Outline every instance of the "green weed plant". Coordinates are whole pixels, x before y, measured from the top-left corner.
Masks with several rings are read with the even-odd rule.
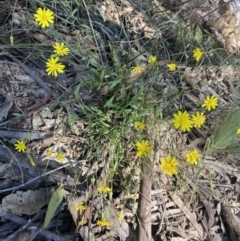
[[[222,152],[236,153],[240,153],[240,134],[237,134],[237,131],[240,127],[240,109],[239,107],[235,107],[231,109],[231,110],[226,116],[223,122],[223,123],[220,124],[218,128],[216,128],[213,135],[210,139],[210,144],[208,148],[207,147],[207,151],[211,153]]]

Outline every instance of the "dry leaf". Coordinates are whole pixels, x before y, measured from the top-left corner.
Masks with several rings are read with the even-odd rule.
[[[24,214],[28,215],[32,215],[38,212],[45,205],[49,202],[51,195],[51,191],[48,189],[39,189],[41,190],[37,190],[33,191],[29,190],[25,192],[21,191],[19,191],[15,194],[11,194],[3,198],[2,203],[0,206],[0,217],[5,215],[9,211],[14,214],[18,215],[22,215]]]

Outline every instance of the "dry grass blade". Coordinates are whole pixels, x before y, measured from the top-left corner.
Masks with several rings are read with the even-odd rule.
[[[199,235],[199,238],[203,239],[203,231],[202,227],[198,224],[196,219],[189,210],[184,204],[180,197],[176,194],[175,194],[171,196],[172,199],[175,203],[182,211],[187,218],[191,223],[197,231]]]

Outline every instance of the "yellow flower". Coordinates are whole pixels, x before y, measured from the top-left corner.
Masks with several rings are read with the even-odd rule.
[[[112,189],[108,188],[110,187],[104,186],[99,186],[97,189],[98,192],[107,193],[113,192],[112,191]]]
[[[240,128],[238,128],[236,133],[239,134],[240,134]]]
[[[206,115],[205,117],[204,113],[200,112],[202,113],[196,112],[196,114],[191,116],[193,117],[192,118],[193,126],[196,127],[200,128],[204,123],[206,119]]]
[[[38,8],[36,14],[34,14],[35,20],[39,25],[43,28],[47,27],[54,22],[54,14],[51,10],[47,9]]]
[[[195,149],[191,151],[188,151],[185,155],[186,160],[189,164],[194,165],[196,165],[198,163],[200,156],[199,152],[197,152],[199,151]]]
[[[119,221],[123,221],[124,219],[124,217],[122,213],[120,213],[117,217]]]
[[[80,227],[84,226],[87,222],[84,216],[81,221],[78,222],[78,227]]]
[[[15,146],[15,150],[19,152],[23,152],[26,151],[27,148],[24,141],[23,140],[19,140],[13,145]]]
[[[146,125],[144,123],[137,121],[135,121],[134,124],[135,128],[142,129],[142,130],[145,129]]]
[[[154,65],[156,63],[157,59],[157,57],[152,55],[150,55],[148,59],[148,63]]]
[[[191,120],[190,119],[189,115],[185,110],[184,112],[178,111],[178,113],[173,115],[175,117],[172,120],[173,126],[174,124],[175,129],[179,129],[183,131],[190,131],[191,127],[192,129],[192,124],[193,124]]]
[[[65,155],[61,152],[58,152],[56,156],[56,159],[61,162],[62,161],[66,160],[65,159]]]
[[[161,159],[161,164],[159,166],[163,173],[164,174],[166,174],[170,176],[171,177],[173,176],[171,175],[178,174],[178,167],[179,163],[177,162],[175,158],[173,158],[169,155],[166,157]]]
[[[172,71],[176,70],[177,66],[177,64],[173,63],[171,63],[167,65],[169,70]]]
[[[49,157],[52,155],[52,151],[48,150],[46,152],[46,156]]]
[[[207,96],[206,100],[205,98],[203,105],[202,103],[202,107],[208,110],[209,112],[211,109],[215,109],[218,105],[218,99],[214,96]]]
[[[53,46],[54,50],[54,54],[55,53],[60,56],[63,56],[68,54],[70,50],[69,49],[69,48],[64,46],[64,43],[58,43],[56,42]]]
[[[55,57],[52,57],[47,61],[46,66],[47,67],[46,72],[49,74],[47,75],[51,75],[51,74],[56,77],[58,74],[58,72],[61,73],[65,72],[64,71],[65,65],[64,65],[60,63],[58,63],[58,59],[59,59],[58,57],[54,58]]]
[[[137,152],[137,156],[139,157],[143,157],[141,156],[147,157],[149,153],[152,149],[152,148],[149,144],[147,140],[144,140],[140,142],[138,141],[136,142]]]
[[[75,208],[76,211],[82,211],[86,210],[86,206],[85,206],[82,204],[78,204]]]
[[[97,221],[97,225],[98,225],[102,227],[108,227],[112,225],[107,221],[104,219],[101,220],[99,220]]]
[[[198,48],[195,48],[193,52],[193,56],[194,58],[197,62],[201,60],[199,59],[201,59],[203,54],[205,53],[203,52]]]
[[[132,67],[132,72],[135,73],[140,73],[145,69],[143,67],[139,66],[134,66],[136,67]]]

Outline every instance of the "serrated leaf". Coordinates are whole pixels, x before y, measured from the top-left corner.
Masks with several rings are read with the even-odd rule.
[[[46,229],[54,215],[57,209],[61,203],[63,199],[64,193],[64,191],[62,187],[61,187],[57,189],[52,196],[48,205],[48,207],[44,222],[44,229]]]

